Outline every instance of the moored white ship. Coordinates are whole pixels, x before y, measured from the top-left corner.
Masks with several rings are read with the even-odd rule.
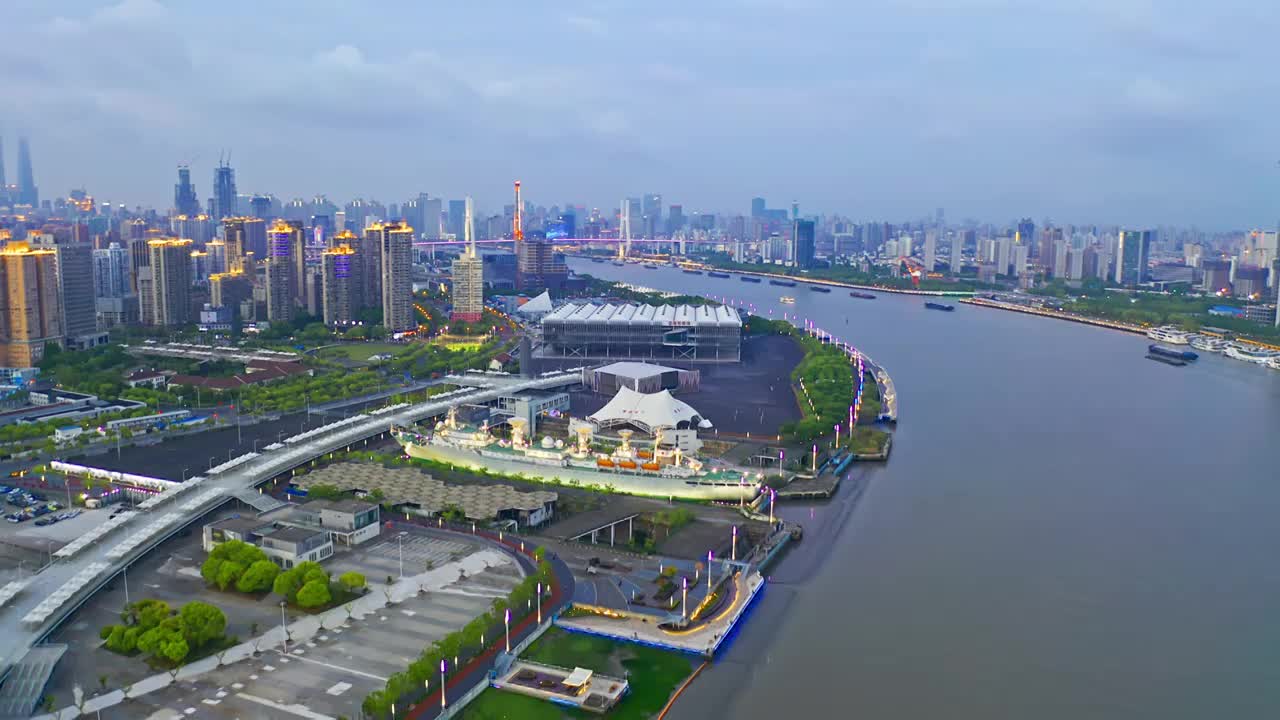
[[[1190,344],[1194,349],[1207,352],[1223,353],[1231,344],[1224,339],[1202,335],[1195,335],[1190,338]]]
[[[1164,343],[1185,345],[1190,343],[1190,334],[1179,330],[1171,326],[1161,326],[1163,327],[1153,328],[1147,331],[1147,336],[1152,339]]]
[[[1225,356],[1235,359],[1260,364],[1268,364],[1270,360],[1280,357],[1280,352],[1236,343],[1231,343],[1224,352]]]

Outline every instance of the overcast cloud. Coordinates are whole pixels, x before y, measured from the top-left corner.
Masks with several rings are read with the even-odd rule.
[[[1001,223],[1015,217],[1140,225],[1195,223],[1211,228],[1274,226],[1280,214],[1280,81],[1275,46],[1280,33],[1280,5],[1252,0],[746,0],[557,2],[376,0],[0,0],[0,128],[12,182],[18,131],[29,133],[41,195],[53,198],[81,185],[103,200],[169,207],[176,164],[190,161],[201,198],[207,197],[219,150],[231,150],[240,192],[400,201],[420,191],[453,198],[469,192],[491,210],[506,202],[510,181],[521,178],[534,202],[614,207],[621,196],[656,191],[692,210],[745,212],[753,194],[782,207],[798,199],[804,212],[837,212],[861,219],[908,219],[945,207],[950,218],[974,217]]]

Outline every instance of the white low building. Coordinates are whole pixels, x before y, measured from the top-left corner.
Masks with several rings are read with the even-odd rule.
[[[588,420],[600,430],[612,428],[632,427],[654,436],[661,429],[664,440],[685,451],[695,452],[702,446],[696,435],[699,429],[709,429],[713,427],[710,421],[700,416],[692,406],[672,396],[669,390],[653,393],[639,393],[624,385],[604,407],[588,416]]]

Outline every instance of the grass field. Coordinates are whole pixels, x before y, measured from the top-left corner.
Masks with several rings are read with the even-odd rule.
[[[616,642],[603,638],[564,631],[553,627],[522,655],[522,659],[565,667],[584,667],[609,675],[627,674],[631,691],[607,717],[617,720],[647,720],[656,716],[682,681],[692,673],[693,665],[689,657],[644,646]],[[491,689],[486,691],[467,707],[462,716],[464,720],[557,720],[561,718],[589,718],[598,716],[590,712],[569,710],[544,701],[513,693]]]
[[[320,357],[334,359],[342,357],[354,362],[366,363],[373,354],[395,354],[404,350],[407,346],[403,344],[369,342],[367,343],[353,343],[325,348],[317,353]]]

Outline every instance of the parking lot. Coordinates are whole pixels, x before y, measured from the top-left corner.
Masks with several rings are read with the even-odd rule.
[[[325,630],[312,641],[290,646],[287,653],[278,646],[265,650],[257,657],[212,671],[193,682],[183,682],[102,711],[101,717],[108,720],[145,718],[171,720],[181,718],[231,720],[263,720],[295,717],[316,720],[359,717],[362,700],[371,691],[383,687],[388,677],[405,669],[425,648],[487,610],[493,598],[507,595],[521,577],[514,563],[510,563],[473,574],[443,590],[422,594],[360,620],[348,620],[343,626]]]

